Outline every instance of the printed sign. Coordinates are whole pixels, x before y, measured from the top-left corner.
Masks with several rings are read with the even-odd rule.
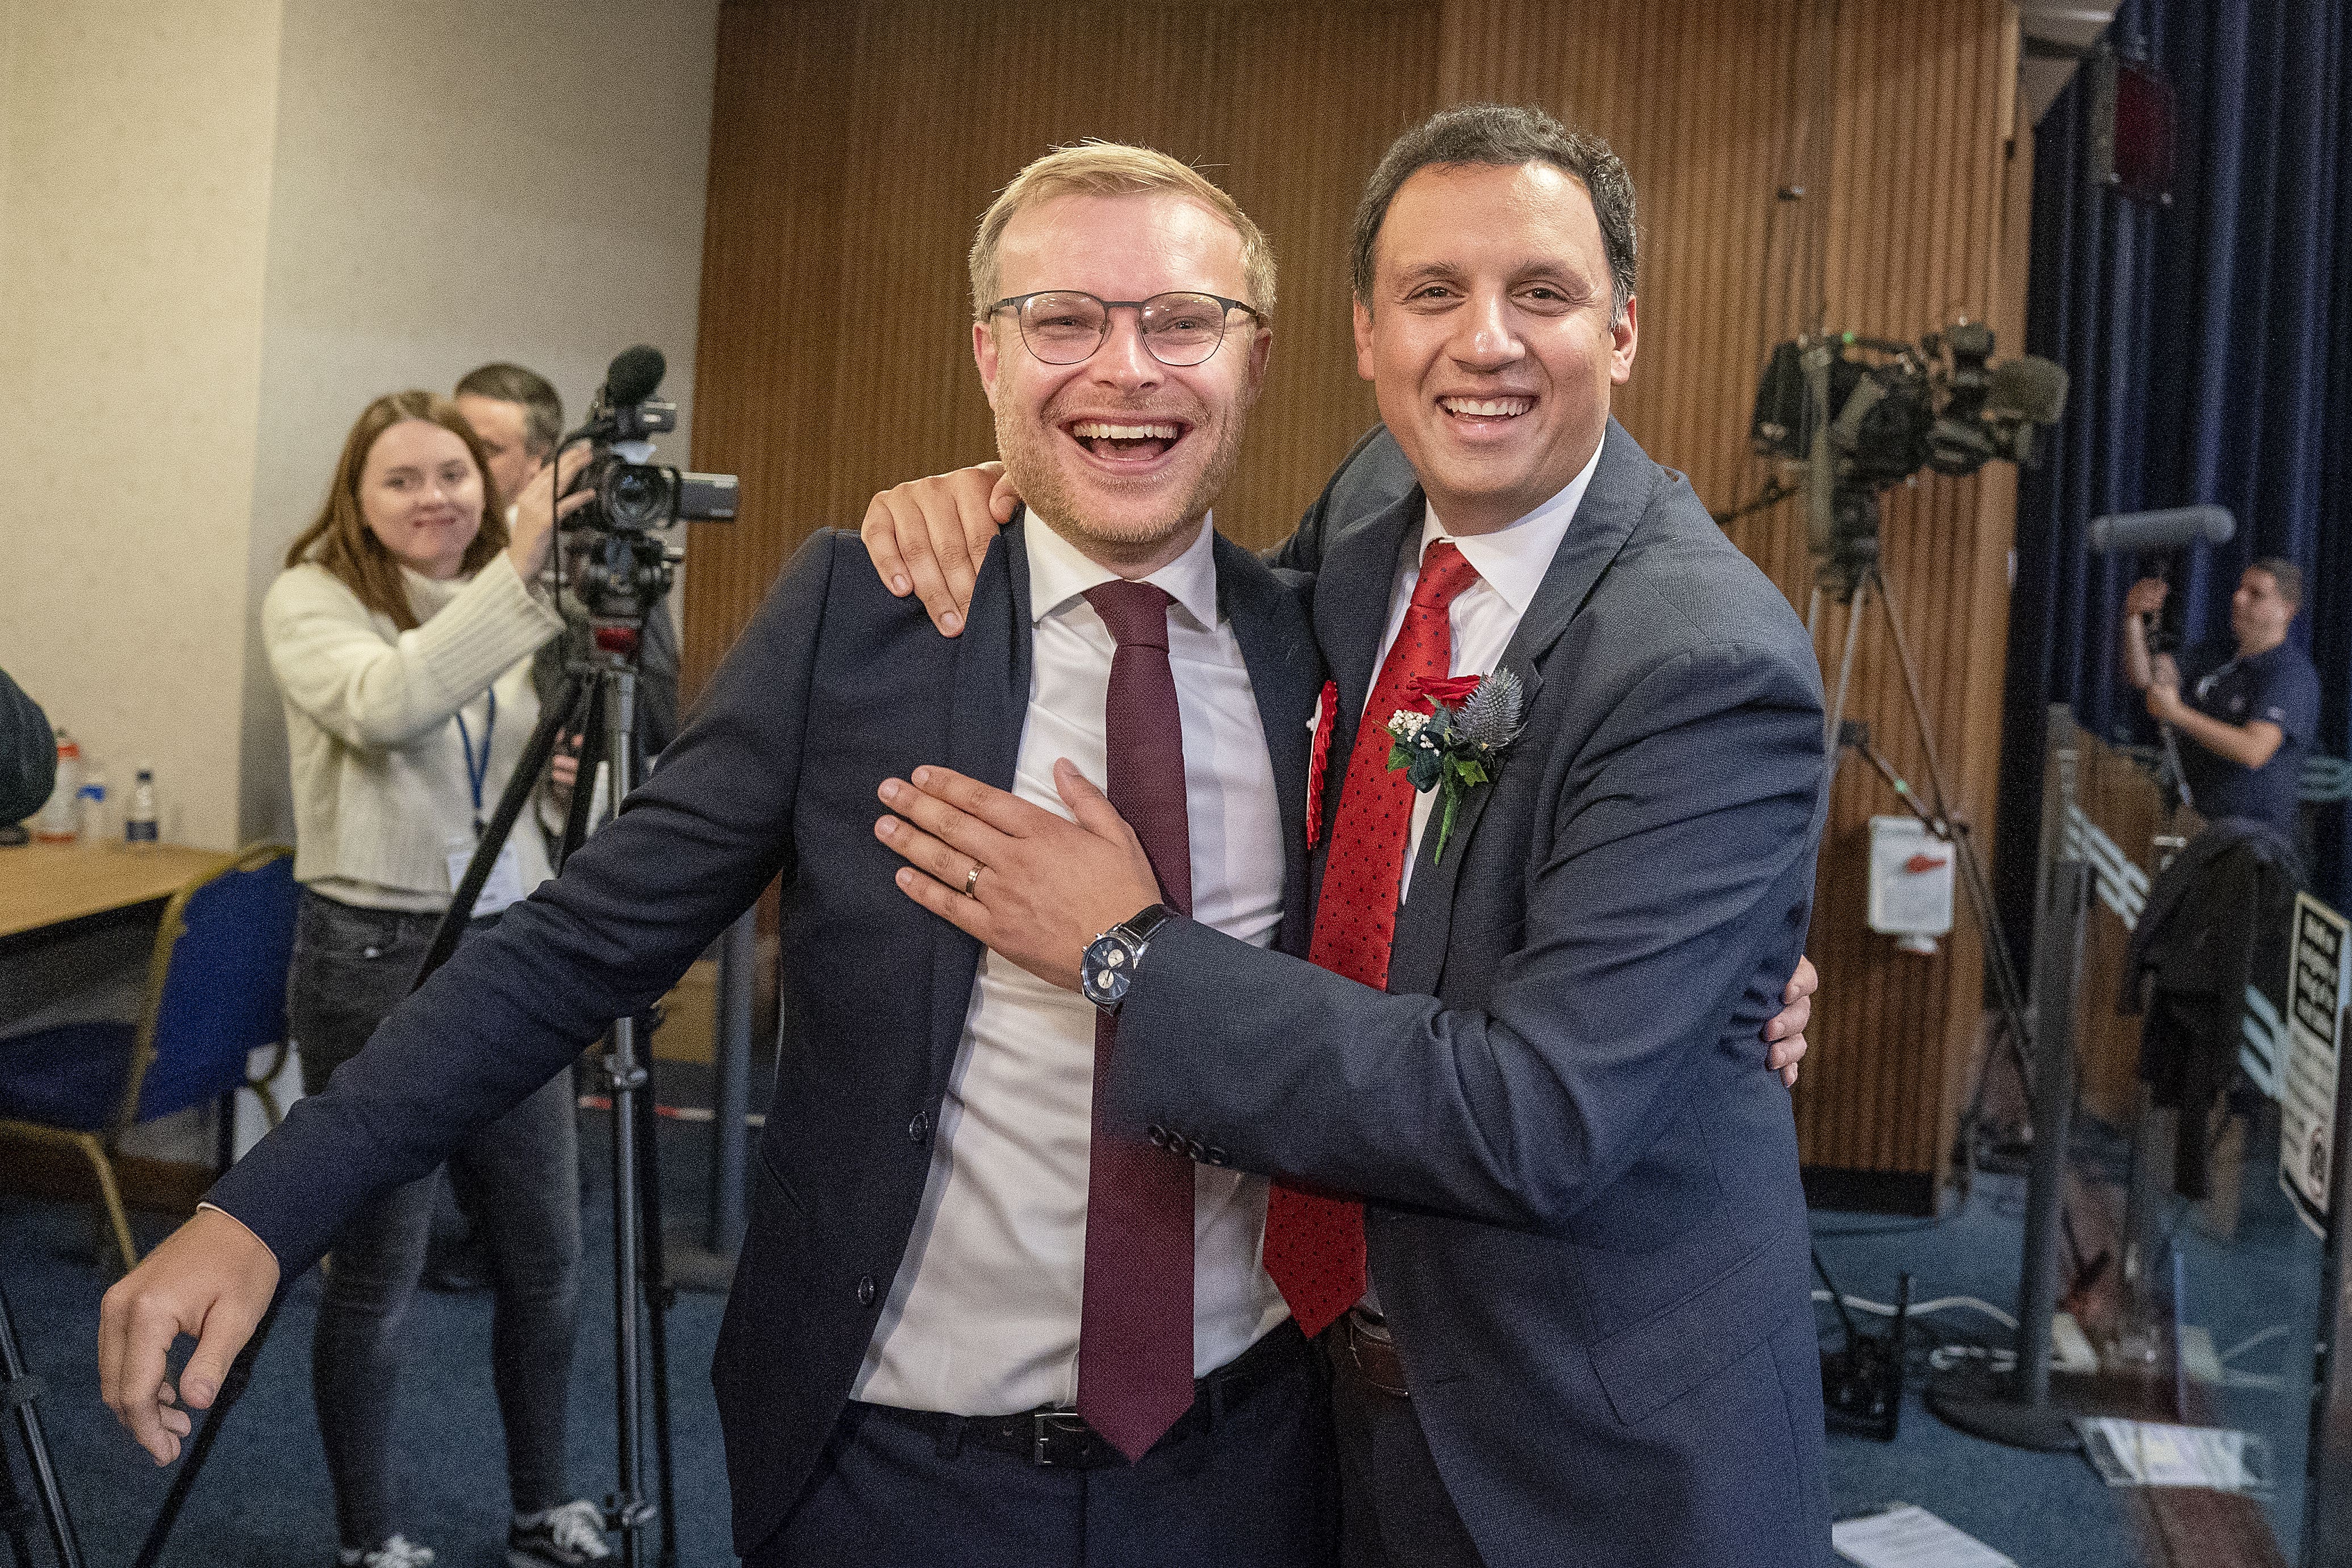
[[[2324,1238],[2328,1210],[2341,1031],[2347,1007],[2352,1005],[2352,923],[2324,903],[2305,893],[2297,896],[2290,952],[2287,1064],[2280,1084],[2283,1121],[2279,1180],[2308,1226]]]

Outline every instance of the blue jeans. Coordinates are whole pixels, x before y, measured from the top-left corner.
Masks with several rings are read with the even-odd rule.
[[[574,1340],[581,1237],[574,1091],[569,1072],[560,1074],[502,1119],[468,1135],[451,1156],[452,1175],[478,1195],[495,1288],[491,1372],[505,1433],[512,1507],[534,1513],[568,1500],[564,1469],[569,1375]],[[379,1197],[344,1226],[332,1248],[313,1342],[314,1393],[343,1545],[373,1547],[396,1531],[392,1457],[401,1324],[422,1274],[436,1185],[426,1177]],[[409,992],[439,918],[350,907],[305,889],[298,918],[288,1001],[289,1029],[299,1045],[306,1092],[321,1091],[334,1068],[358,1053],[376,1026]]]

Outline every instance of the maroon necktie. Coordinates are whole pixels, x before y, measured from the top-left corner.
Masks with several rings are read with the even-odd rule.
[[[1194,1184],[1192,1163],[1139,1141],[1107,1133],[1102,1094],[1117,1036],[1114,1017],[1097,1013],[1076,1409],[1091,1426],[1132,1460],[1139,1459],[1192,1404]],[[1159,881],[1163,903],[1183,914],[1192,905],[1186,782],[1180,713],[1168,651],[1168,594],[1154,585],[1120,581],[1086,591],[1116,640],[1106,703],[1108,799],[1139,837]]]
[[[1411,695],[1414,679],[1442,679],[1451,671],[1450,604],[1478,574],[1453,543],[1440,541],[1427,548],[1405,616],[1359,722],[1338,809],[1310,946],[1311,962],[1374,988],[1385,988],[1414,800],[1406,772],[1389,770],[1389,720],[1398,709],[1427,709],[1426,700]],[[1365,1293],[1365,1247],[1361,1204],[1298,1191],[1276,1183],[1270,1193],[1263,1259],[1303,1331],[1313,1336],[1349,1310]]]

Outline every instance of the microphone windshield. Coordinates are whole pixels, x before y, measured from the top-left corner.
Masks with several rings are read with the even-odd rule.
[[[2092,520],[2088,526],[2089,547],[2095,552],[2164,552],[2198,542],[2217,544],[2227,542],[2234,534],[2234,520],[2229,510],[2210,503],[2198,506],[2103,516]]]
[[[1990,406],[2012,411],[2037,424],[2054,424],[2062,412],[2068,386],[2068,374],[2063,365],[2040,356],[2025,355],[1992,365],[1987,402]]]
[[[642,403],[656,393],[666,373],[666,360],[659,350],[641,343],[625,350],[609,363],[605,388],[607,406],[618,409]]]

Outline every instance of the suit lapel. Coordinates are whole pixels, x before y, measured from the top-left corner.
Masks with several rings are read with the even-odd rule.
[[[1029,577],[1024,539],[1024,516],[1018,515],[990,547],[978,572],[965,629],[956,642],[945,766],[1003,789],[1013,789],[1030,694],[1033,656]],[[934,942],[930,1043],[935,1079],[950,1069],[967,1015],[982,944],[943,921],[931,920]]]
[[[1323,670],[1304,616],[1290,589],[1241,548],[1219,534],[1213,540],[1220,602],[1244,658],[1265,740],[1276,793],[1285,854],[1284,917],[1286,926],[1303,934],[1306,882],[1305,795],[1310,740],[1306,727],[1319,696]]]
[[[1314,590],[1314,630],[1339,688],[1338,716],[1330,755],[1334,787],[1344,776],[1358,725],[1372,681],[1407,529],[1418,528],[1425,511],[1423,493],[1417,484],[1409,493],[1326,546]]]
[[[1612,418],[1605,433],[1600,463],[1557,552],[1498,663],[1520,678],[1525,692],[1524,714],[1532,718],[1542,684],[1545,661],[1647,509],[1660,470]],[[1458,879],[1474,835],[1498,783],[1491,783],[1463,799],[1441,860],[1436,858],[1443,804],[1436,807],[1420,845],[1406,904],[1399,910],[1387,986],[1392,994],[1434,994],[1442,975]],[[1524,737],[1514,752],[1541,745],[1541,737]],[[1517,757],[1507,753],[1502,769],[1511,769]]]

